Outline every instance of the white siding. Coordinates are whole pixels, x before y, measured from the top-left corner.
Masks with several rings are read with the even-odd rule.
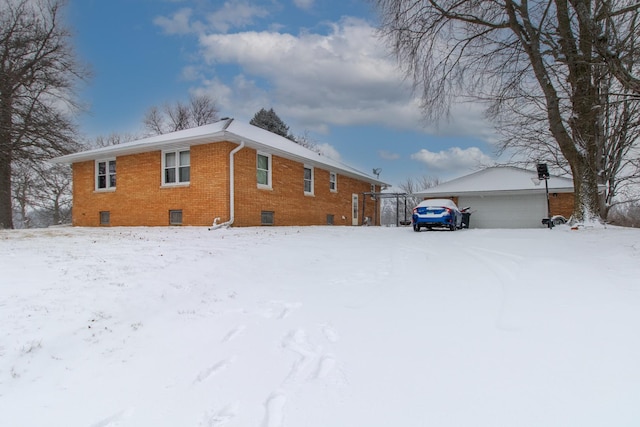
[[[539,228],[543,227],[541,220],[547,216],[546,194],[532,194],[527,195],[483,196],[462,196],[459,198],[458,205],[461,209],[468,206],[471,206],[470,228]]]

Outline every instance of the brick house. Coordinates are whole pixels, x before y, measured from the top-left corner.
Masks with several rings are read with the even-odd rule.
[[[287,139],[257,127],[231,119],[222,119],[216,123],[112,146],[72,154],[57,158],[55,162],[73,164],[73,226],[156,226],[176,225],[209,226],[215,224],[242,226],[281,225],[359,225],[366,221],[379,225],[379,205],[372,197],[385,183],[339,162],[319,154]]]
[[[547,201],[545,183],[537,179],[537,172],[511,166],[497,166],[486,168],[416,193],[415,195],[424,198],[452,198],[460,208],[470,206],[473,213],[470,219],[470,228],[531,228],[546,227],[540,221],[547,216]],[[573,214],[574,204],[574,195],[573,180],[565,177],[550,176],[547,182],[549,190],[549,209],[552,215],[561,215],[568,219]]]

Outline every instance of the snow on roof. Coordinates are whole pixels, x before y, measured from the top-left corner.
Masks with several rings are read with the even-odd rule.
[[[174,149],[196,145],[227,141],[237,143],[244,142],[246,146],[275,155],[333,171],[379,185],[387,184],[342,162],[332,159],[309,149],[288,139],[258,127],[229,118],[214,123],[198,127],[141,139],[121,144],[71,154],[53,159],[57,163],[74,163],[108,157],[114,157],[152,151]]]
[[[473,173],[415,193],[419,196],[429,197],[467,195],[472,194],[485,195],[493,193],[515,193],[545,191],[545,183],[538,180],[537,172],[510,166],[494,166]],[[550,176],[548,183],[549,190],[558,193],[564,193],[573,192],[573,180],[569,178]]]

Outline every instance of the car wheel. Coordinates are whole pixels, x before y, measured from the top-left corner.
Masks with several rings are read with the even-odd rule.
[[[420,226],[416,224],[413,225],[413,230],[416,232],[420,232]]]
[[[454,225],[450,225],[449,228],[450,231],[454,231],[456,230],[456,226],[453,224]]]

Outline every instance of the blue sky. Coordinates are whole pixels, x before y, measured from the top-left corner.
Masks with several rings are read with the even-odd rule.
[[[151,106],[188,100],[190,94],[208,93],[215,99],[222,117],[231,117],[248,122],[260,108],[273,108],[295,135],[308,134],[327,154],[369,173],[375,168],[381,168],[380,180],[396,185],[410,177],[430,176],[446,180],[466,174],[492,161],[491,128],[477,105],[467,103],[453,106],[451,120],[427,124],[420,115],[419,104],[395,62],[375,33],[376,17],[367,0],[258,0],[254,1],[156,0],[69,0],[67,15],[80,59],[90,65],[95,76],[79,95],[90,111],[81,117],[81,129],[87,138],[114,133],[140,133],[143,115]]]

